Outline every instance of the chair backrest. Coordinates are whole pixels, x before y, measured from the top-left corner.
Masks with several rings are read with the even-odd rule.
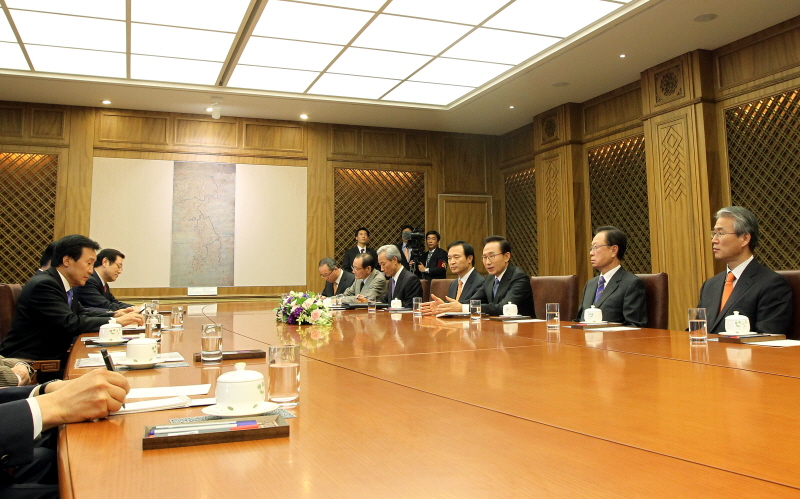
[[[431,281],[430,288],[430,294],[434,295],[446,302],[445,296],[446,297],[449,290],[449,285],[456,279],[435,279]]]
[[[17,299],[21,291],[22,286],[18,284],[0,284],[0,342],[4,339],[9,330],[13,316]]]
[[[646,295],[647,313],[648,321],[646,325],[648,328],[665,329],[669,329],[669,309],[668,276],[665,272],[656,274],[635,274],[644,282]]]
[[[796,339],[800,339],[800,270],[786,270],[777,272],[786,278],[792,290],[792,308],[793,306],[792,319],[790,329],[787,333],[787,338]]]
[[[573,320],[578,310],[578,279],[577,275],[569,275],[567,276],[535,276],[530,278],[533,295],[535,313],[537,319],[546,319],[545,308],[546,303],[560,303],[560,315],[563,320]]]
[[[425,279],[420,279],[420,283],[422,288],[423,293],[422,297],[423,301],[423,303],[426,302],[430,301],[430,281]]]

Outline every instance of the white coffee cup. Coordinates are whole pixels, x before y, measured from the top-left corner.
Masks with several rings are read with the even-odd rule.
[[[394,308],[402,308],[402,301],[399,299],[393,299],[391,302],[391,307]]]
[[[126,346],[126,355],[128,362],[136,364],[148,364],[153,363],[156,361],[158,354],[158,343],[156,339],[148,338],[147,339],[143,333],[137,338],[129,341]]]
[[[99,327],[99,338],[103,340],[110,341],[121,341],[122,337],[122,326],[116,322],[114,318],[110,318],[108,325],[107,323]]]
[[[584,311],[584,316],[583,320],[587,323],[598,323],[602,322],[602,310],[593,305]]]
[[[518,314],[518,309],[517,305],[511,302],[510,302],[503,306],[503,315],[506,316],[517,316]]]
[[[740,315],[738,311],[734,311],[733,314],[725,317],[725,330],[727,333],[746,334],[750,332],[750,322],[748,316]]]
[[[257,371],[245,370],[246,365],[243,361],[235,364],[235,370],[220,375],[217,379],[215,394],[217,408],[224,413],[237,413],[255,409],[266,400],[266,387],[263,374]]]

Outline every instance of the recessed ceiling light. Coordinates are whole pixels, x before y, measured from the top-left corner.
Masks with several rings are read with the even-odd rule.
[[[111,101],[109,100],[104,100],[103,99],[102,104],[107,105],[111,104]]]
[[[513,109],[516,107],[512,105],[508,107],[510,108],[508,109]]]
[[[304,120],[308,119],[308,115],[304,114],[302,114],[301,113],[300,118]]]
[[[620,54],[619,58],[620,56],[620,58],[624,58],[627,56],[624,54]]]
[[[569,83],[564,81],[560,81],[562,82],[557,82],[552,84],[553,87],[565,87],[569,85]]]
[[[708,14],[699,15],[693,19],[695,20],[693,21],[702,23],[703,22],[708,22],[713,20],[717,18],[717,14],[710,13]]]

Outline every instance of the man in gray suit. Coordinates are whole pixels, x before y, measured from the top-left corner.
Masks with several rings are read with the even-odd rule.
[[[463,312],[468,312],[467,306],[470,300],[483,284],[485,278],[474,269],[474,250],[472,246],[464,241],[459,240],[451,243],[448,247],[448,259],[450,270],[457,274],[457,278],[450,284],[445,301],[449,303],[461,303]],[[439,312],[439,305],[445,302],[435,295],[431,295],[431,301],[422,305],[423,315],[433,315]]]
[[[625,270],[621,265],[627,246],[627,238],[625,233],[613,226],[604,226],[596,229],[595,236],[590,247],[590,258],[593,268],[599,271],[600,275],[589,280],[584,287],[582,300],[575,321],[579,322],[583,321],[584,311],[593,305],[602,310],[603,321],[622,323],[627,326],[644,327],[647,322],[647,309],[644,283],[635,275]]]
[[[380,270],[374,268],[375,260],[373,256],[369,253],[363,253],[355,256],[352,264],[355,280],[352,285],[345,290],[343,294],[343,303],[365,303],[369,301],[378,301],[386,294],[386,280],[383,274]]]
[[[742,207],[732,206],[718,210],[717,219],[711,234],[714,258],[726,263],[727,269],[706,281],[701,288],[698,308],[706,308],[708,333],[718,333],[725,330],[724,318],[736,311],[749,319],[752,331],[760,333],[788,334],[792,313],[792,290],[784,277],[756,261],[753,254],[758,242],[758,223],[754,214]]]

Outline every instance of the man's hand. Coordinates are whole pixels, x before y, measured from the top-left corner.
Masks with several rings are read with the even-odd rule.
[[[28,385],[31,382],[29,369],[27,365],[20,363],[11,368],[11,369],[20,379],[18,386]]]
[[[368,303],[369,300],[364,296],[360,294],[358,294],[355,299],[357,302],[362,303]]]
[[[446,297],[447,303],[435,295],[431,294],[432,302],[422,303],[422,311],[423,315],[434,315],[447,312],[462,312],[462,304],[455,300],[449,297]]]
[[[47,386],[47,393],[39,396],[37,400],[42,414],[43,430],[65,423],[79,422],[107,417],[109,413],[119,410],[130,388],[127,379],[121,374],[103,369],[96,369],[74,380],[56,382]]]
[[[425,266],[423,264],[419,263],[417,267],[420,273],[424,273],[426,270]]]
[[[119,325],[125,326],[133,324],[138,325],[144,325],[144,316],[140,314],[133,312],[129,312],[122,315],[118,316],[116,321]]]
[[[120,317],[123,315],[134,311],[134,307],[128,307],[128,308],[116,310],[114,313],[114,317]]]

